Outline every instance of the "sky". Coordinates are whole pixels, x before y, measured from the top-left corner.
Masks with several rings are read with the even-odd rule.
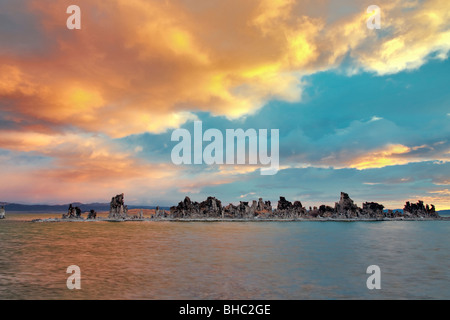
[[[404,202],[421,200],[434,204],[438,210],[450,209],[450,2],[446,0],[376,0],[381,12],[381,29],[368,29],[366,23],[370,16],[366,10],[374,0],[311,1],[281,0],[111,0],[107,1],[77,0],[3,0],[0,4],[0,201],[28,203],[108,202],[114,194],[125,193],[125,202],[134,205],[174,205],[187,196],[198,202],[213,195],[226,204],[263,198],[275,203],[281,195],[291,201],[300,200],[304,206],[333,205],[343,190],[360,205],[365,201],[379,202],[390,208],[403,208]],[[280,170],[274,176],[260,175],[260,165],[174,165],[170,153],[177,142],[170,141],[172,132],[181,127],[193,132],[194,121],[203,121],[203,129],[279,129]],[[68,5],[79,5],[81,12],[81,30],[66,28]]]

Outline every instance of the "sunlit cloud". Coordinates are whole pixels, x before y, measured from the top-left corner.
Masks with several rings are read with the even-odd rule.
[[[377,150],[354,160],[354,163],[351,164],[350,167],[360,169],[374,168],[378,168],[390,165],[403,164],[408,163],[409,159],[402,159],[398,157],[403,154],[408,153],[411,149],[405,146],[401,145],[390,145],[385,148],[381,150]]]
[[[194,111],[207,111],[214,115],[223,115],[233,119],[252,114],[274,98],[292,102],[301,100],[304,83],[301,76],[338,67],[343,58],[349,53],[354,62],[348,71],[365,70],[381,74],[393,73],[417,68],[424,64],[433,52],[440,59],[445,58],[450,48],[448,22],[449,2],[438,0],[423,2],[382,1],[379,5],[383,11],[383,27],[390,32],[381,38],[365,27],[367,16],[364,6],[355,2],[356,12],[329,22],[329,15],[300,14],[306,3],[294,0],[253,2],[245,5],[240,1],[227,1],[228,12],[220,12],[221,18],[217,20],[221,4],[214,3],[209,16],[202,11],[203,2],[119,0],[106,2],[78,1],[78,5],[83,8],[83,29],[74,33],[64,30],[66,2],[30,1],[25,8],[35,13],[42,23],[42,29],[33,31],[42,33],[53,43],[45,55],[19,57],[1,55],[0,93],[13,104],[18,117],[32,117],[79,127],[84,130],[102,132],[114,137],[145,132],[161,132],[195,119]]]

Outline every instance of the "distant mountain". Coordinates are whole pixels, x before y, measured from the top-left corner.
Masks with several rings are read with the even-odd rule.
[[[12,203],[8,203],[2,202],[7,212],[41,212],[45,213],[60,212],[65,212],[68,210],[69,204],[57,205],[29,205]],[[84,212],[92,210],[92,209],[98,212],[105,211],[109,211],[110,207],[109,203],[92,203],[86,204],[75,202],[71,205],[80,207],[81,211]],[[128,205],[128,209],[155,209],[157,206],[146,206],[132,205]],[[160,207],[161,209],[168,210],[168,207]]]
[[[450,214],[450,210],[441,210],[437,212],[439,213],[438,214],[441,216],[449,216]]]

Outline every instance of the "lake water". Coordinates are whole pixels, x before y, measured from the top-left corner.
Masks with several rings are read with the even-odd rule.
[[[450,299],[450,221],[406,222],[178,222],[95,222],[31,223],[26,220],[58,215],[37,215],[9,214],[6,220],[0,220],[0,299]],[[366,285],[368,265],[378,265],[381,269],[381,290],[369,290]],[[68,290],[66,268],[71,265],[78,265],[81,270],[81,290]]]

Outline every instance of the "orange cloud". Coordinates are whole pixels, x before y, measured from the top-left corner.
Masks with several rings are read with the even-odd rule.
[[[344,167],[355,168],[359,170],[378,168],[395,165],[404,165],[410,163],[424,161],[449,161],[449,156],[442,152],[432,153],[431,157],[429,153],[415,154],[414,151],[422,149],[434,150],[426,146],[418,146],[410,147],[399,144],[389,144],[383,147],[363,153],[358,154],[340,159],[328,159],[337,167]],[[326,160],[321,162],[326,163]]]
[[[395,145],[389,145],[384,148],[380,150],[376,150],[362,156],[358,157],[352,161],[351,168],[363,169],[372,168],[379,168],[392,165],[406,164],[412,160],[400,156],[410,152],[411,148],[398,144]]]
[[[378,37],[375,31],[366,28],[367,13],[365,5],[355,2],[356,12],[333,19],[326,9],[332,2],[324,1],[313,5],[307,1],[281,0],[243,3],[236,0],[221,2],[205,2],[129,0],[97,1],[78,0],[77,4],[82,8],[82,30],[69,31],[65,27],[65,9],[70,1],[60,1],[56,4],[52,1],[30,0],[28,9],[34,13],[43,26],[42,32],[51,43],[45,55],[17,57],[5,55],[1,56],[0,94],[13,102],[12,111],[20,118],[32,117],[62,125],[72,125],[89,132],[101,132],[113,137],[120,137],[143,132],[159,133],[195,119],[194,111],[207,111],[213,114],[236,118],[255,112],[269,100],[275,98],[293,102],[301,100],[304,75],[336,67],[349,52],[355,61],[353,73],[361,68],[380,74],[392,73],[419,67],[431,52],[437,51],[439,57],[445,57],[449,49],[448,13],[450,4],[444,0],[432,0],[425,2],[380,1],[383,27],[393,31],[388,36]]]

